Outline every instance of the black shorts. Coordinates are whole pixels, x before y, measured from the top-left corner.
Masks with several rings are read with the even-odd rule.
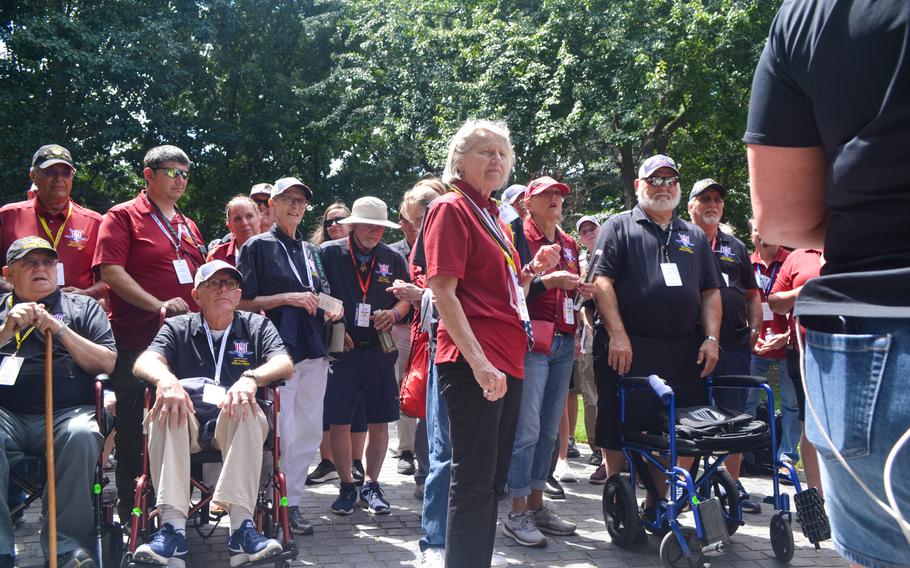
[[[696,362],[701,339],[697,337],[677,338],[645,338],[632,336],[631,340],[633,352],[633,362],[628,376],[645,376],[655,374],[666,380],[675,391],[677,407],[693,406],[707,403],[707,391],[705,383],[699,378],[700,367]],[[601,447],[611,450],[621,450],[620,437],[621,433],[618,376],[608,364],[608,346],[605,331],[599,330],[594,339],[594,369],[598,392],[596,439]],[[662,406],[654,394],[648,390],[626,390],[626,429],[638,431],[659,429]]]
[[[799,350],[787,348],[787,373],[790,380],[792,381],[797,399],[799,418],[800,422],[805,422],[805,393],[803,388],[803,384],[801,371]]]
[[[356,405],[351,424],[351,433],[364,433],[368,431],[368,428],[363,401],[359,400]],[[329,421],[323,421],[323,431],[327,433],[330,429]],[[324,400],[324,420],[327,415],[325,411],[325,397]]]
[[[367,424],[395,422],[399,417],[399,393],[394,366],[398,356],[397,351],[385,354],[377,344],[370,347],[358,348],[337,355],[337,360],[332,363],[328,378],[324,403],[324,421],[331,425],[343,425],[352,424],[358,402],[362,401]]]

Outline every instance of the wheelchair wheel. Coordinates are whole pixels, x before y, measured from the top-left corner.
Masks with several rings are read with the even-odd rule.
[[[737,485],[728,472],[721,470],[717,470],[710,478],[708,482],[711,488],[711,494],[717,497],[720,503],[723,512],[728,534],[732,536],[738,529],[741,525],[737,513],[737,508],[739,500],[739,490]]]
[[[792,528],[790,521],[785,517],[783,511],[779,511],[772,517],[770,525],[770,537],[772,548],[777,559],[784,563],[789,563],[794,554],[794,542]]]
[[[695,529],[688,527],[681,527],[680,530],[691,553],[691,557],[686,557],[682,549],[674,531],[671,531],[666,534],[660,544],[659,553],[660,558],[664,565],[668,567],[682,567],[689,568],[702,567],[705,561],[701,544],[699,540]]]
[[[605,485],[603,494],[602,505],[605,524],[613,542],[618,546],[624,548],[630,547],[638,541],[642,532],[634,490],[629,480],[619,474],[615,474],[610,477]]]
[[[123,558],[125,549],[123,532],[119,523],[103,523],[101,529],[101,548],[103,565],[107,567],[115,566],[119,566]]]

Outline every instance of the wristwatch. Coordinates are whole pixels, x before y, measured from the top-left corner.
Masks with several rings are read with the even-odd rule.
[[[255,371],[251,370],[246,370],[248,371],[244,371],[241,375],[240,378],[244,378],[244,377],[252,379],[257,385],[258,387],[258,376]]]
[[[716,343],[718,341],[716,337],[711,335],[709,335],[705,337],[705,341],[712,341]]]

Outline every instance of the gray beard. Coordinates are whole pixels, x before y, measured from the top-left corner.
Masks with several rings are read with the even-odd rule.
[[[657,212],[662,212],[674,210],[679,204],[681,196],[681,191],[674,199],[668,200],[659,200],[648,198],[642,190],[637,194],[638,202],[646,209]]]

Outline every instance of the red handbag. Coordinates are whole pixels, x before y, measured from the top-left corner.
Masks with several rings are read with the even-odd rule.
[[[427,381],[429,372],[429,334],[425,332],[412,333],[411,352],[406,372],[401,384],[400,399],[400,410],[402,414],[413,418],[426,419],[426,413]]]
[[[551,349],[555,331],[555,322],[544,320],[535,320],[531,319],[531,325],[534,342],[532,352],[549,354]]]

